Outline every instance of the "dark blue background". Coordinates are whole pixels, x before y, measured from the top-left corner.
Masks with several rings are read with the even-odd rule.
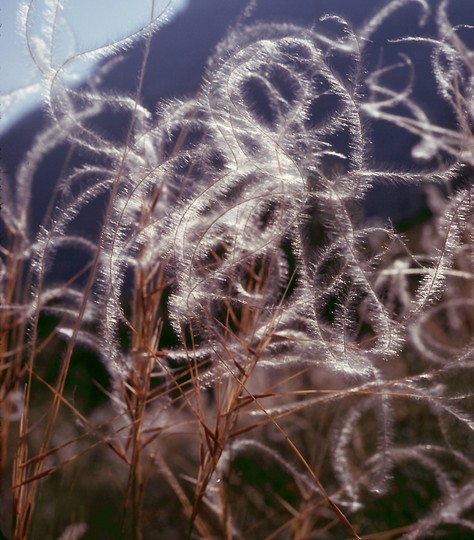
[[[217,43],[239,20],[243,23],[257,21],[289,22],[306,26],[320,25],[319,18],[325,13],[334,13],[345,17],[357,28],[387,2],[378,0],[259,0],[249,19],[242,18],[248,0],[192,0],[189,8],[158,31],[153,40],[143,88],[142,103],[152,111],[162,99],[191,96],[199,89],[207,61]],[[420,44],[390,44],[387,39],[414,34],[430,36],[436,35],[433,18],[420,30],[418,23],[420,8],[416,2],[410,2],[389,19],[374,35],[364,60],[368,69],[376,65],[383,49],[384,64],[398,60],[398,52],[405,52],[413,59],[416,71],[415,95],[436,123],[453,127],[454,120],[447,104],[437,96],[430,63],[431,47]],[[364,209],[368,217],[379,216],[383,219],[390,218],[395,222],[416,220],[424,206],[424,197],[418,190],[405,186],[377,186],[369,192]],[[392,126],[382,124],[374,127],[373,159],[378,168],[386,167],[391,170],[420,170],[434,168],[435,163],[417,163],[410,158],[410,149],[417,140]],[[37,110],[20,121],[0,139],[3,166],[10,181],[37,133],[45,126],[45,112]],[[144,53],[144,43],[139,43],[124,54],[124,59],[109,74],[104,82],[104,88],[133,95]],[[38,223],[48,203],[50,192],[60,171],[67,148],[66,144],[48,156],[37,175],[35,191],[35,215],[33,223]],[[453,23],[474,23],[474,3],[470,0],[454,0],[450,13]],[[113,118],[104,119],[103,130],[120,135],[122,128]],[[94,220],[92,209],[88,219]],[[434,8],[438,3],[432,0],[431,4]]]

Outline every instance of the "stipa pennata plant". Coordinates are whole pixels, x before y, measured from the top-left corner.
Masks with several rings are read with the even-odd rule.
[[[61,83],[61,68],[43,65],[52,125],[38,137],[15,178],[16,195],[7,195],[3,220],[13,241],[4,248],[4,316],[9,318],[2,361],[10,378],[2,387],[4,403],[25,388],[13,472],[13,537],[27,538],[40,483],[59,474],[66,463],[78,461],[89,448],[104,444],[121,462],[125,494],[124,535],[137,538],[146,533],[147,485],[164,476],[188,520],[180,534],[204,538],[338,538],[373,533],[385,538],[425,538],[431,535],[468,534],[473,529],[470,391],[472,323],[472,217],[470,182],[458,184],[460,160],[470,156],[470,51],[449,22],[449,2],[389,1],[357,32],[340,16],[324,17],[320,30],[284,24],[238,26],[218,47],[197,97],[163,104],[155,115],[139,104],[146,54],[136,96],[109,95],[98,89],[111,64],[106,64],[87,88],[71,89]],[[373,37],[398,11],[411,4],[419,10],[420,24],[434,16],[440,35],[420,40],[431,49],[435,81],[460,122],[457,130],[436,126],[413,96],[412,77],[403,89],[392,89],[388,75],[399,68],[413,74],[409,57],[366,73],[365,54]],[[424,228],[429,242],[413,246],[392,227],[364,223],[358,212],[370,189],[379,182],[406,182],[429,187],[435,218]],[[385,120],[420,137],[412,155],[449,163],[421,173],[387,171],[373,164],[369,128]],[[99,423],[66,393],[74,352],[90,349],[107,369],[109,382]],[[42,159],[67,141],[71,155],[57,186],[51,214],[36,234],[29,223],[31,189]],[[81,236],[79,224],[89,208],[98,202],[106,208],[98,231]],[[110,139],[98,130],[98,119],[107,113],[119,115],[126,127],[121,137]],[[85,255],[62,283],[53,273],[69,248]],[[50,395],[45,419],[34,426],[33,391],[38,383]],[[63,356],[53,383],[42,376],[43,350]],[[75,417],[78,433],[60,434],[63,410]],[[21,283],[30,292],[21,297],[12,283]],[[72,156],[78,149],[85,156],[78,166]],[[444,201],[433,186],[443,188],[450,196]],[[44,30],[52,41],[55,25]],[[45,320],[54,328],[43,336]],[[22,338],[28,329],[28,349]]]

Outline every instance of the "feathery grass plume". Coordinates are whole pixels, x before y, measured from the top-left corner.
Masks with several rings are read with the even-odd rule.
[[[176,535],[205,538],[338,538],[370,534],[406,540],[474,531],[472,489],[472,338],[473,334],[472,113],[472,49],[461,39],[466,28],[450,24],[450,1],[389,0],[358,30],[340,15],[326,16],[310,29],[290,24],[240,22],[217,47],[197,96],[164,102],[152,113],[140,101],[152,33],[162,20],[152,12],[150,22],[137,36],[64,59],[57,56],[55,40],[59,31],[61,2],[46,0],[49,18],[35,36],[30,24],[37,2],[25,3],[22,13],[31,54],[42,74],[50,125],[38,135],[3,196],[2,218],[8,238],[2,249],[2,370],[7,374],[0,386],[3,420],[12,425],[21,410],[12,470],[13,538],[33,537],[34,507],[42,508],[40,485],[46,489],[72,465],[80,466],[86,452],[109,449],[125,494],[122,534],[131,538],[150,536],[147,519],[154,502],[163,496],[176,514],[172,494],[188,522]],[[416,95],[416,62],[404,52],[396,62],[381,60],[367,73],[376,37],[401,10],[414,8],[420,25],[435,24],[439,35],[401,36],[391,46],[414,43],[432,50],[433,78],[458,127],[437,125]],[[426,187],[434,218],[423,226],[421,240],[400,235],[396,226],[364,221],[361,208],[371,189],[381,182]],[[64,79],[68,66],[77,59],[120,54],[138,35],[146,38],[145,54],[135,96],[100,90],[111,64],[105,63],[88,85],[72,89]],[[428,170],[384,170],[373,156],[373,129],[382,122],[416,136],[410,152]],[[69,389],[78,356],[80,364],[99,360],[107,371],[106,403],[90,412]],[[33,192],[43,162],[62,146],[69,152],[41,226],[32,218]],[[58,529],[78,536],[93,525],[75,512]],[[93,232],[81,230],[89,211],[98,206],[105,209]],[[125,127],[120,133],[109,133],[100,120],[111,115]],[[71,250],[82,257],[68,269],[62,264]],[[2,465],[7,452],[8,428],[2,427]],[[406,84],[393,84],[393,73],[406,73]],[[62,426],[72,414],[75,428]],[[51,378],[47,362],[58,366]]]

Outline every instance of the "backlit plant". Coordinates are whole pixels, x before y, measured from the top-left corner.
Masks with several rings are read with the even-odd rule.
[[[177,538],[425,538],[466,538],[474,533],[472,375],[473,288],[472,113],[473,54],[466,37],[471,29],[450,24],[450,1],[390,0],[357,31],[342,16],[326,16],[315,27],[243,22],[221,42],[208,66],[200,92],[193,98],[163,102],[157,112],[146,110],[139,99],[148,57],[146,52],[136,95],[124,96],[101,90],[103,81],[127,40],[87,54],[110,56],[87,86],[72,88],[62,80],[68,64],[55,65],[53,51],[60,1],[46,1],[53,23],[45,23],[40,36],[27,33],[34,2],[24,3],[23,18],[31,53],[43,75],[50,124],[35,140],[14,178],[4,178],[2,218],[6,235],[2,250],[1,377],[3,504],[12,506],[12,518],[3,522],[15,539],[45,537],[39,528],[49,526],[48,534],[94,535],[87,508],[71,510],[55,524],[45,516],[54,504],[56,480],[88,465],[89,455],[97,455],[124,492],[124,510],[119,529],[125,538],[154,537],[156,527]],[[407,7],[417,13],[419,24],[436,23],[437,35],[424,37],[401,36],[397,42],[431,49],[432,71],[441,99],[449,105],[456,127],[437,125],[414,95],[416,70],[407,54],[367,70],[374,35]],[[380,221],[363,220],[361,209],[371,189],[382,183],[410,183],[425,191],[432,214],[417,236]],[[414,136],[412,158],[427,165],[409,171],[380,167],[373,155],[373,134],[381,122]],[[34,224],[32,193],[44,160],[64,144],[69,149],[41,227]],[[77,362],[104,366],[100,402],[85,406],[73,379]],[[109,117],[119,118],[123,132],[109,136],[98,122]],[[148,50],[159,16],[142,32]],[[392,84],[395,71],[404,74],[403,88]],[[82,225],[93,216],[96,225],[84,232]],[[63,269],[65,257],[72,257],[71,270]]]

